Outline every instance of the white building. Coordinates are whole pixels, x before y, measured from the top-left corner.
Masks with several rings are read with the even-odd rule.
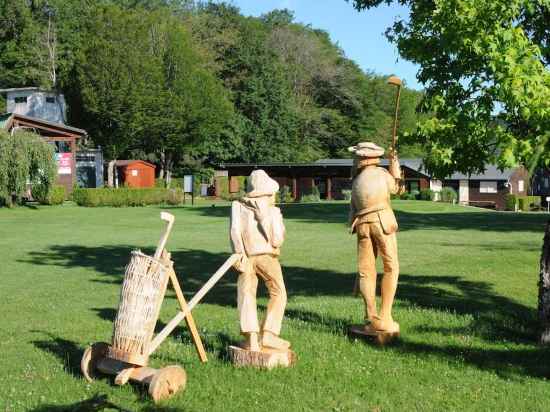
[[[66,103],[63,95],[55,92],[41,89],[37,87],[0,89],[0,94],[5,94],[7,106],[6,111],[12,113],[40,119],[56,123],[66,124]]]

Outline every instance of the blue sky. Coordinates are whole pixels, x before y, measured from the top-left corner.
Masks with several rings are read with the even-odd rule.
[[[367,11],[357,12],[350,3],[343,0],[232,0],[231,3],[239,7],[244,15],[258,16],[276,8],[287,8],[295,12],[295,20],[327,31],[334,42],[338,43],[348,57],[354,60],[366,71],[371,71],[381,74],[395,74],[402,78],[409,87],[420,89],[421,85],[416,80],[417,66],[399,57],[396,47],[387,40],[384,35],[386,28],[390,26],[397,16],[408,17],[407,9],[398,5],[382,6]]]

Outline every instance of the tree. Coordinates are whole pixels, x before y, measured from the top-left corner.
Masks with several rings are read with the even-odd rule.
[[[57,166],[54,148],[36,134],[24,131],[17,131],[10,133],[4,130],[0,130],[0,202],[10,207],[15,203],[19,203],[27,192],[29,182],[32,187],[34,193],[43,198],[47,198],[53,186],[57,172]]]
[[[421,66],[416,78],[427,88],[420,110],[431,115],[421,121],[413,139],[427,149],[426,166],[437,175],[443,177],[454,171],[467,173],[483,171],[486,162],[497,162],[502,168],[521,163],[533,166],[537,164],[550,165],[550,85],[548,27],[550,3],[546,0],[442,0],[435,2],[428,0],[401,0],[400,4],[409,5],[410,18],[396,21],[387,32],[388,38],[396,44],[401,56]],[[375,7],[383,3],[392,4],[393,0],[354,0],[355,7],[360,10]]]
[[[84,124],[96,144],[103,146],[107,159],[116,159],[123,155],[138,151],[154,158],[160,163],[163,174],[169,181],[172,168],[188,154],[198,152],[223,156],[219,147],[213,147],[218,135],[222,134],[225,125],[231,121],[233,111],[222,85],[204,63],[200,53],[195,47],[188,32],[178,20],[164,9],[152,11],[139,8],[128,10],[115,6],[101,6],[91,21],[88,29],[89,37],[78,67],[78,95],[75,100],[81,104],[80,124]]]

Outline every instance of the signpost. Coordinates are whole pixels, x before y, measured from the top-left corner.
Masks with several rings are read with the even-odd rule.
[[[550,196],[548,196],[546,197],[547,207],[547,212],[549,212],[550,214]]]
[[[186,194],[189,193],[191,194],[192,204],[193,206],[194,204],[194,192],[193,188],[194,184],[194,176],[192,175],[184,175],[183,187],[184,199],[184,203],[185,205],[186,198]]]

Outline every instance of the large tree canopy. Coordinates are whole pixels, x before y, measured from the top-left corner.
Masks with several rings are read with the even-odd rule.
[[[261,162],[266,161],[311,161],[326,157],[348,156],[347,146],[369,139],[387,147],[393,118],[395,89],[385,83],[387,76],[365,72],[346,56],[325,32],[297,22],[289,10],[275,10],[260,17],[246,17],[234,6],[221,2],[196,2],[189,0],[0,0],[0,87],[40,86],[63,91],[69,106],[69,124],[86,129],[94,144],[102,146],[106,158],[139,157],[155,162],[163,170],[195,169],[225,161]],[[418,116],[414,110],[423,94],[404,87],[399,118],[402,132],[413,132]],[[403,156],[416,154],[418,147],[403,144],[400,151]]]
[[[420,65],[418,80],[426,86],[426,93],[420,109],[431,115],[419,123],[419,127],[414,139],[426,148],[426,165],[438,175],[445,176],[453,171],[474,172],[482,170],[486,161],[497,162],[502,168],[520,163],[530,166],[550,163],[550,45],[550,0],[396,0],[395,2],[409,7],[410,13],[407,19],[397,20],[387,32],[388,38],[395,42],[402,57]],[[360,10],[393,3],[395,0],[354,0],[355,7]]]

